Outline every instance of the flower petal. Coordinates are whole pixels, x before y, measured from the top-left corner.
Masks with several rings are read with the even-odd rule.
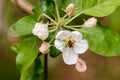
[[[82,34],[81,33],[77,31],[73,31],[72,33],[74,34],[72,36],[75,41],[78,41],[82,39]]]
[[[78,54],[75,53],[72,48],[65,48],[62,54],[63,55],[63,59],[65,63],[66,64],[70,65],[78,63],[77,62],[78,58]]]
[[[65,32],[63,31],[59,31],[56,36],[56,39],[60,38],[58,37],[60,36]]]
[[[54,44],[56,48],[60,50],[60,51],[64,51],[63,50],[65,46],[63,42],[59,40],[55,40]]]
[[[83,52],[87,51],[88,48],[88,44],[87,40],[82,40],[75,42],[74,47],[74,49],[75,53],[80,54],[85,53]]]
[[[56,39],[64,40],[72,35],[72,33],[71,32],[66,30],[61,30],[63,31],[59,31],[56,36]]]

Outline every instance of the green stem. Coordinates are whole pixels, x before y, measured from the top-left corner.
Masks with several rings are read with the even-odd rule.
[[[50,26],[52,27],[48,27],[48,29],[56,29],[58,27],[54,26]]]
[[[79,29],[77,29],[72,27],[67,27],[70,29],[77,31],[81,30]]]
[[[57,2],[56,0],[55,1],[55,7],[57,15],[58,20],[60,18],[58,9]]]
[[[63,17],[64,20],[67,16],[67,15],[66,13]]]
[[[51,23],[47,25],[52,26],[53,26],[57,24]]]
[[[49,32],[53,32],[57,30],[55,29],[51,29],[53,30],[49,30]]]
[[[72,21],[77,17],[83,13],[85,13],[83,12],[85,11],[81,12],[77,14],[65,23],[65,25],[66,25]]]
[[[74,25],[72,26],[67,26],[65,27],[72,28],[81,28],[85,26],[81,25]]]
[[[55,24],[57,25],[57,24],[52,18],[45,14],[41,14],[43,15],[49,19]]]

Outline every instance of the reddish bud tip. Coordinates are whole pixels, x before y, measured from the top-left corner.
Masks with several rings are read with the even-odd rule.
[[[70,16],[70,15],[74,13],[75,9],[74,4],[73,5],[72,3],[68,5],[66,9],[66,14]]]
[[[86,61],[84,61],[81,59],[79,59],[77,63],[75,65],[76,70],[79,72],[83,72],[87,70],[87,66],[85,62]]]

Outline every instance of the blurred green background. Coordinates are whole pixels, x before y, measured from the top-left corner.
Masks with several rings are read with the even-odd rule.
[[[49,57],[49,74],[48,72],[49,79],[47,80],[120,80],[120,56],[116,57],[103,57],[95,54],[88,50],[85,54],[79,56],[81,57],[86,61],[88,66],[88,70],[86,72],[80,73],[75,70],[74,66],[71,66],[65,65],[63,61],[61,56],[58,57],[53,59]],[[19,72],[16,67],[15,61],[15,57],[16,55],[12,52],[10,47],[11,43],[13,43],[17,41],[17,38],[15,38],[8,36],[8,29],[12,23],[13,24],[15,22],[19,19],[29,14],[26,13],[15,5],[9,0],[0,0],[0,80],[19,80],[19,76],[20,76]],[[103,25],[108,26],[113,29],[120,33],[120,7],[118,8],[117,8],[115,12],[108,16],[100,18],[98,18],[98,21]],[[39,0],[29,0],[32,4],[37,5],[38,1]]]

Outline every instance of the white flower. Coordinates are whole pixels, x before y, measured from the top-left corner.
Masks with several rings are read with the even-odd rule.
[[[75,65],[76,70],[79,72],[83,72],[87,70],[87,66],[85,62],[86,61],[81,60],[83,59],[78,59],[78,61]]]
[[[86,20],[84,24],[87,28],[91,28],[95,26],[96,26],[97,20],[95,17],[91,17],[93,18],[89,18],[87,21]]]
[[[69,16],[74,13],[75,9],[74,4],[72,4],[72,3],[68,5],[66,9],[67,16],[68,14]]]
[[[45,40],[48,36],[49,35],[48,26],[47,24],[40,23],[36,23],[34,29],[33,27],[32,33],[37,36],[42,40]]]
[[[44,54],[48,53],[49,52],[50,44],[46,42],[45,42],[43,43],[42,43],[39,49],[40,52]]]
[[[80,32],[76,31],[71,32],[66,30],[62,30],[64,31],[59,31],[57,35],[56,34],[56,39],[54,43],[55,47],[58,49],[62,52],[63,59],[66,64],[71,65],[77,63],[78,58],[78,54],[81,54],[85,52],[85,50],[86,52],[88,48],[88,44],[87,40],[82,40],[82,34]]]

